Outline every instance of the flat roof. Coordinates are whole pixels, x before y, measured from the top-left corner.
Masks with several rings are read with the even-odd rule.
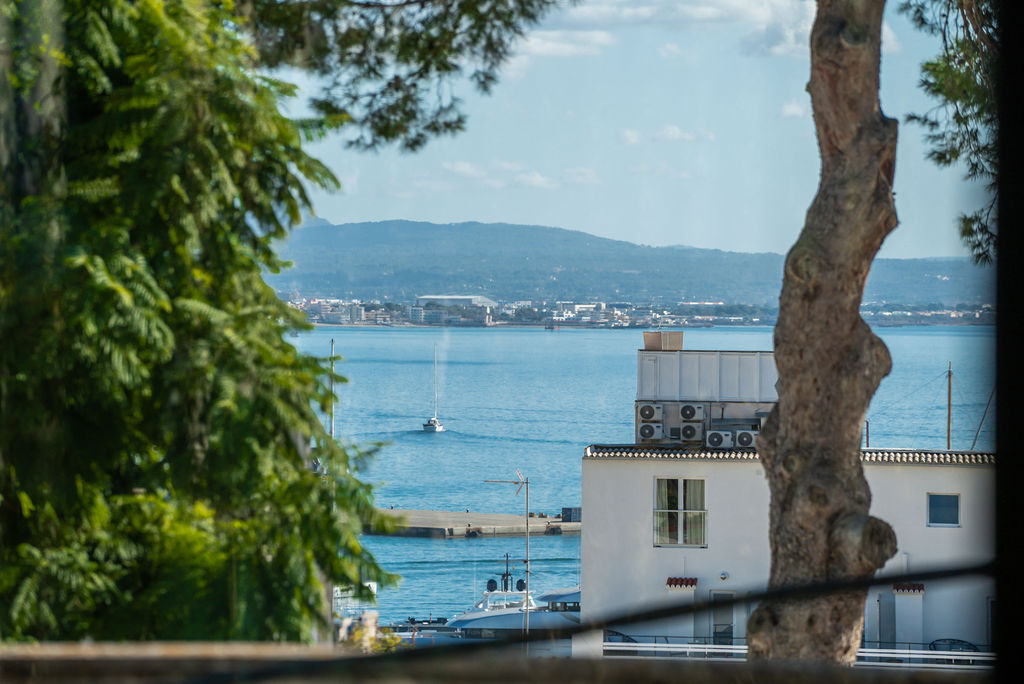
[[[620,459],[631,460],[652,459],[702,461],[759,461],[760,457],[756,450],[738,448],[720,449],[706,448],[694,449],[665,445],[644,445],[630,444],[614,445],[595,444],[585,447],[584,460]],[[861,449],[861,461],[866,464],[919,465],[969,465],[986,466],[995,464],[995,454],[991,452],[900,449]]]

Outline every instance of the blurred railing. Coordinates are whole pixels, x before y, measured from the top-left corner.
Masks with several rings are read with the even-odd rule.
[[[707,643],[701,638],[629,635],[633,641],[606,641],[602,644],[605,657],[642,659],[655,658],[692,658],[712,661],[745,662],[748,648],[745,644],[726,645]],[[995,665],[996,653],[975,651],[942,651],[930,650],[923,644],[914,644],[926,648],[911,648],[909,643],[907,648],[862,648],[858,650],[856,666],[869,667],[897,667],[922,669],[989,670]]]

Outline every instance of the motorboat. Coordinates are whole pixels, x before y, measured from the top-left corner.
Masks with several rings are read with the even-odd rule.
[[[445,431],[443,424],[439,420],[437,414],[438,397],[437,380],[437,348],[435,344],[434,349],[434,375],[433,379],[434,399],[434,411],[433,416],[424,423],[422,427],[425,432],[431,432],[435,433]]]
[[[502,579],[500,590],[496,580],[490,579],[481,599],[470,609],[447,621],[446,626],[457,629],[463,639],[494,639],[522,635],[526,632],[550,632],[574,628],[580,624],[580,587],[573,587],[551,591],[534,596],[534,592],[527,592],[524,580],[520,579],[512,586],[511,574],[508,570],[508,556],[506,553],[506,572],[498,574]]]
[[[524,591],[485,591],[481,600],[471,609],[448,621],[446,626],[458,629],[461,636],[466,639],[491,639],[523,635],[527,629],[527,606],[529,614],[528,618],[529,632],[553,632],[578,627],[580,623],[580,587],[572,587],[552,591],[535,596]]]

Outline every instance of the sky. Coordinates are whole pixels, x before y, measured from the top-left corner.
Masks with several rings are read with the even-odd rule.
[[[347,149],[337,137],[310,147],[342,180],[341,192],[313,192],[315,215],[334,224],[395,219],[449,223],[471,221],[553,226],[651,246],[680,245],[744,252],[786,252],[796,239],[817,188],[820,165],[806,85],[809,75],[808,37],[816,6],[813,0],[588,0],[553,11],[521,40],[489,96],[478,95],[467,83],[456,89],[468,116],[467,130],[454,137],[436,139],[414,154],[391,148],[369,153]],[[923,113],[936,105],[919,90],[920,64],[939,52],[938,40],[915,29],[889,0],[883,30],[881,101],[883,113],[901,121],[894,186],[900,226],[885,242],[879,256],[889,258],[967,256],[956,233],[956,216],[982,203],[980,187],[964,182],[962,169],[940,169],[927,160],[922,128],[903,121],[908,113]]]

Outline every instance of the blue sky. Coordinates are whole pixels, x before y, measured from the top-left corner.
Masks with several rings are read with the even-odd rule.
[[[398,219],[438,222],[484,221],[554,226],[647,245],[683,245],[748,252],[786,252],[797,236],[817,186],[819,163],[806,85],[809,73],[807,39],[814,12],[814,0],[588,0],[555,12],[521,41],[491,95],[479,96],[466,84],[459,89],[469,118],[467,130],[456,137],[434,140],[414,155],[388,149],[375,153],[354,152],[335,139],[313,145],[312,151],[335,171],[344,184],[340,193],[314,193],[315,214],[333,223]],[[883,37],[881,109],[901,121],[895,184],[897,209],[901,224],[882,247],[881,257],[966,256],[954,228],[957,214],[979,203],[980,190],[964,182],[960,169],[939,169],[926,160],[921,128],[903,122],[905,115],[935,106],[918,89],[919,64],[939,51],[937,40],[914,29],[889,0]]]

